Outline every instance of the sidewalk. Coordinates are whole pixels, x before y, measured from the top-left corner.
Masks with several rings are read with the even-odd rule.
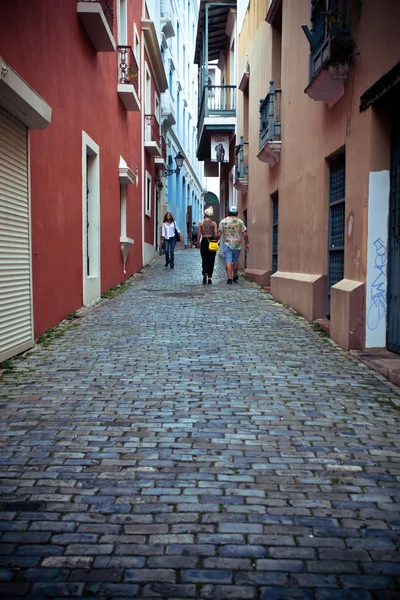
[[[174,270],[164,267],[164,256],[130,280],[127,291],[101,303],[67,328],[65,335],[13,362],[14,370],[4,373],[0,382],[0,596],[9,599],[101,598],[115,600],[138,598],[167,599],[398,600],[400,596],[400,437],[399,390],[381,376],[348,356],[303,320],[268,297],[260,288],[241,277],[238,284],[227,287],[223,261],[218,257],[212,286],[202,284],[199,250],[177,251]]]

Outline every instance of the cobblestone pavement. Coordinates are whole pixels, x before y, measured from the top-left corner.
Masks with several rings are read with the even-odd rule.
[[[175,270],[165,269],[162,258],[132,280],[128,291],[98,305],[54,342],[26,354],[1,381],[0,528],[0,596],[6,598],[66,598],[227,599],[373,600],[400,599],[400,430],[397,389],[364,366],[352,360],[300,318],[241,277],[239,284],[227,287],[220,258],[212,287],[201,285],[199,252],[188,250],[177,253]]]

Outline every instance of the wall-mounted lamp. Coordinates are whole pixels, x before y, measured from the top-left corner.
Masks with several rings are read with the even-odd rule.
[[[176,167],[176,169],[168,169],[161,172],[161,176],[164,177],[168,177],[173,174],[179,174],[180,171],[183,165],[184,159],[184,157],[179,151],[175,157]]]

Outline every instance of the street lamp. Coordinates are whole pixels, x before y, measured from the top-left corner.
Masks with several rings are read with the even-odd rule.
[[[168,177],[173,174],[179,174],[180,171],[183,165],[184,159],[184,157],[179,151],[175,157],[176,167],[176,169],[170,169],[164,170],[161,174],[162,177]]]

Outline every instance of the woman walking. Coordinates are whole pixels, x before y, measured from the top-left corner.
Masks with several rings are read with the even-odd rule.
[[[199,245],[202,259],[202,264],[203,284],[212,284],[212,278],[214,267],[216,252],[209,250],[209,242],[217,239],[217,223],[211,219],[214,213],[212,206],[204,210],[204,220],[199,223],[198,230],[198,236],[197,240]]]
[[[175,232],[181,233],[180,232],[170,212],[167,212],[164,217],[164,220],[162,226],[162,230],[161,243],[164,244],[166,261],[165,266],[166,268],[170,264],[171,269],[175,268],[174,267],[174,252],[176,241]]]

